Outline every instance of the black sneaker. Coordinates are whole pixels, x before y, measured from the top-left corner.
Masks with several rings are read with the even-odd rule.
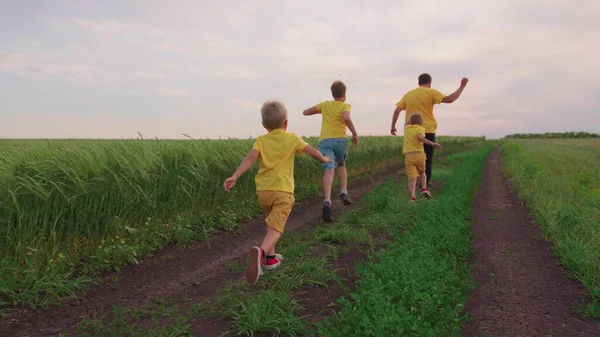
[[[328,202],[324,202],[323,207],[323,213],[322,218],[323,216],[323,221],[328,222],[332,222],[331,213],[331,204]]]
[[[349,198],[347,194],[341,192],[340,197],[342,204],[348,206],[348,205],[352,205],[352,201]]]

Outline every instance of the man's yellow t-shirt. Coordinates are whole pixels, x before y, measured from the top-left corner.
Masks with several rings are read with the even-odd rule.
[[[351,112],[351,105],[344,102],[336,101],[325,101],[316,105],[317,109],[322,115],[322,124],[320,136],[320,140],[328,138],[347,138],[346,129],[346,125],[343,119],[343,112],[346,111]]]
[[[301,138],[293,133],[286,132],[282,129],[275,129],[266,134],[257,138],[252,149],[258,150],[260,154],[259,161],[259,171],[255,178],[256,190],[282,191],[292,193],[294,192],[294,160],[296,154],[302,154],[304,149],[308,144]]]
[[[406,111],[405,122],[408,122],[410,117],[414,113],[421,112],[423,116],[423,125],[426,133],[436,133],[437,123],[433,113],[433,105],[441,103],[445,95],[438,91],[438,90],[425,87],[418,87],[406,93],[396,105],[400,108]]]
[[[418,138],[419,133],[425,137],[425,128],[419,125],[407,125],[404,129],[404,135],[403,154],[410,152],[417,152],[424,153],[424,147],[422,142]]]

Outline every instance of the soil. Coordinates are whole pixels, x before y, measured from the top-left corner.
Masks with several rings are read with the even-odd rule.
[[[336,302],[337,299],[347,294],[347,290],[351,292],[355,289],[356,282],[358,278],[353,271],[356,263],[366,258],[367,256],[366,252],[359,248],[367,248],[365,247],[359,247],[352,245],[349,251],[341,254],[337,260],[331,261],[328,267],[335,271],[343,286],[336,282],[330,282],[327,287],[322,287],[309,289],[305,289],[298,291],[294,294],[294,298],[301,304],[303,308],[300,316],[308,315],[308,320],[314,323],[318,322],[329,316],[335,312],[338,306]]]
[[[478,284],[467,304],[467,311],[473,320],[464,326],[463,336],[536,336],[553,337],[600,336],[600,320],[586,317],[581,314],[573,313],[570,308],[581,307],[582,303],[589,299],[586,291],[580,283],[572,278],[554,255],[552,249],[552,244],[544,239],[540,231],[528,216],[527,210],[521,202],[503,175],[498,149],[489,156],[483,175],[482,185],[476,196],[474,207],[473,247],[476,253],[474,266],[475,278]]]
[[[111,315],[113,306],[130,307],[140,305],[155,297],[186,297],[187,301],[196,301],[213,295],[225,279],[243,278],[243,272],[233,272],[228,269],[228,263],[243,257],[251,246],[258,244],[262,240],[264,221],[261,216],[248,222],[239,234],[224,233],[216,234],[208,242],[199,242],[185,249],[172,246],[157,252],[150,258],[140,261],[138,265],[127,266],[119,272],[111,272],[106,274],[84,294],[79,297],[65,300],[58,306],[35,310],[17,309],[10,310],[0,323],[0,336],[56,336],[62,333],[76,336],[81,335],[76,329],[76,325],[84,317],[90,318]],[[391,178],[398,176],[402,171],[399,166],[392,166],[376,175],[353,182],[349,185],[350,196],[356,202],[351,206],[342,206],[339,200],[333,200],[332,214],[334,218],[341,213],[356,208],[361,197],[373,188]],[[320,220],[322,199],[315,198],[295,205],[286,226],[286,231],[301,231],[314,229],[315,220]],[[214,317],[193,320],[194,331],[202,332],[203,337],[209,331],[227,331],[228,323]]]

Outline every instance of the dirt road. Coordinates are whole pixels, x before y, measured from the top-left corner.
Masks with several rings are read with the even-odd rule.
[[[497,149],[490,156],[484,171],[481,188],[476,197],[474,208],[474,222],[475,276],[478,286],[473,292],[467,306],[468,311],[474,320],[465,326],[463,336],[508,336],[512,337],[523,336],[565,337],[588,336],[600,336],[600,320],[589,318],[570,312],[571,307],[580,305],[588,295],[582,285],[577,281],[568,277],[566,270],[559,263],[552,251],[552,244],[544,240],[538,228],[530,219],[526,210],[504,177],[501,166],[499,153]]]

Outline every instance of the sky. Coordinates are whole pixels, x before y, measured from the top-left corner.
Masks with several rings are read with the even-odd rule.
[[[354,0],[238,1],[176,0],[170,1],[0,0],[0,138],[136,138],[140,132],[145,138],[217,138],[249,138],[265,133],[260,120],[260,105],[268,99],[279,99],[288,107],[289,131],[306,136],[319,135],[320,116],[302,116],[304,109],[331,98],[330,83],[339,79],[347,84],[347,102],[351,104],[353,121],[360,135],[388,135],[395,104],[407,90],[417,87],[417,76],[425,71],[433,76],[433,87],[448,95],[458,88],[462,76],[470,79],[461,97],[455,103],[438,105],[434,109],[438,124],[438,135],[484,136],[495,139],[511,133],[572,131],[600,132],[600,19],[600,2],[592,0],[512,0],[496,1],[464,0],[444,1]]]

